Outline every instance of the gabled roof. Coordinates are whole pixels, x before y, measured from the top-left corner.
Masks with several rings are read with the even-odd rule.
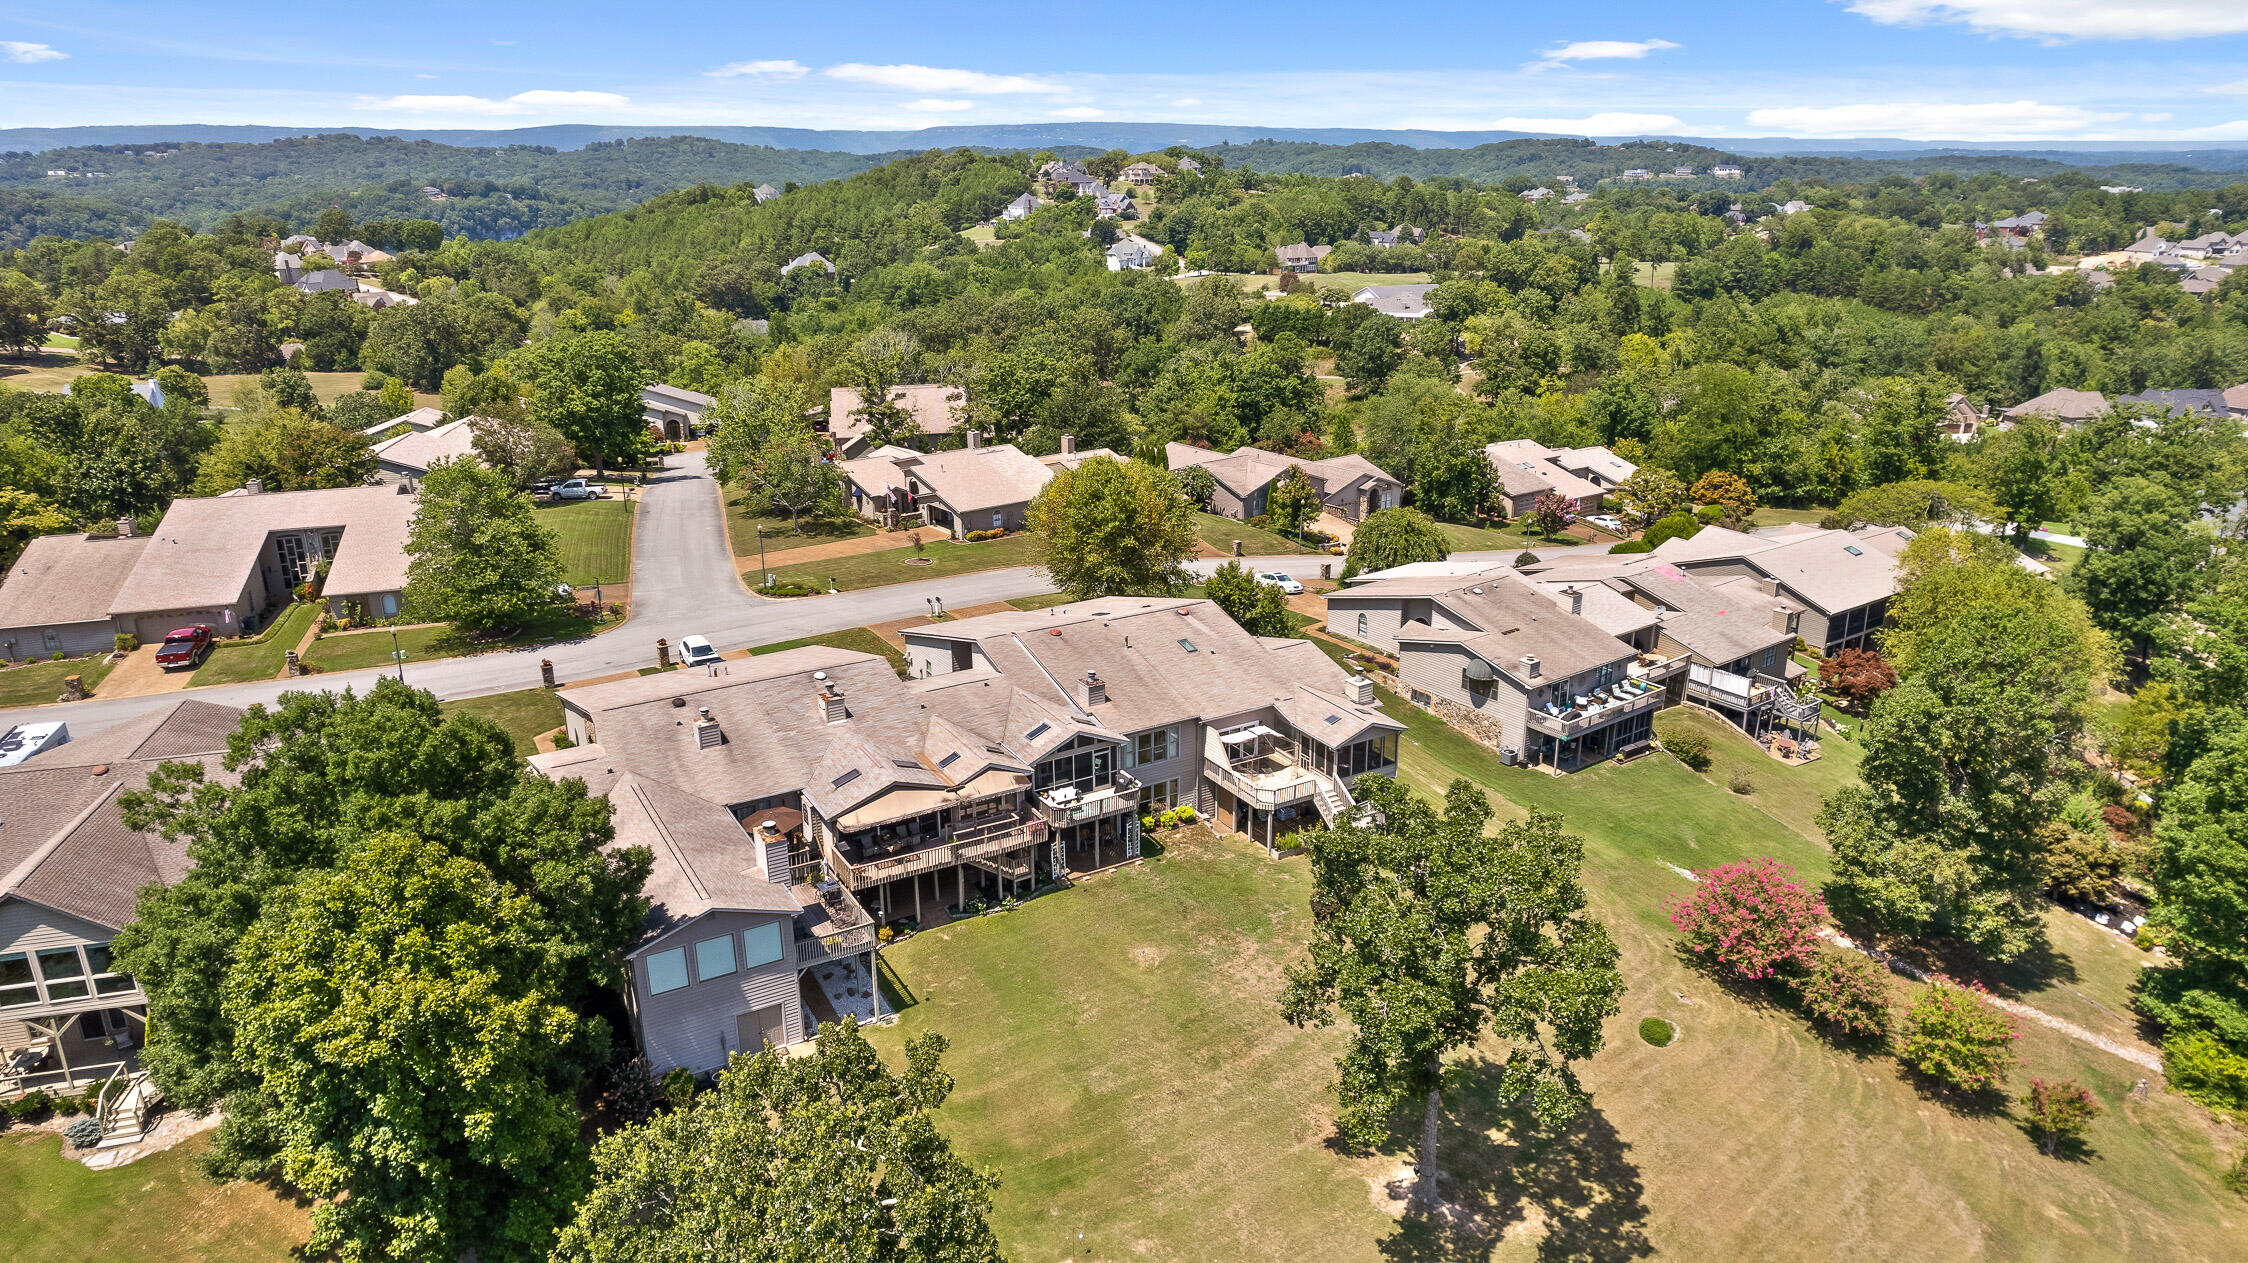
[[[615,837],[608,850],[645,846],[654,858],[643,892],[651,900],[640,945],[715,911],[759,912],[793,916],[799,908],[784,882],[772,881],[764,872],[762,847],[724,807],[647,777],[626,773],[609,791]]]
[[[919,481],[945,505],[962,514],[1030,501],[1054,475],[1049,467],[1009,444],[944,451],[920,457],[903,467],[904,474]]]
[[[965,401],[965,393],[958,387],[940,384],[895,385],[891,390],[890,398],[904,407],[923,434],[950,434],[963,422],[957,410]],[[854,415],[861,405],[862,393],[855,387],[836,387],[831,389],[829,406],[830,430],[839,442],[857,438],[867,431],[864,417]]]
[[[0,585],[0,628],[53,626],[108,620],[117,594],[150,542],[148,537],[111,538],[77,534],[43,536],[32,539]]]
[[[132,919],[139,890],[148,884],[176,882],[190,867],[185,843],[127,827],[118,800],[123,791],[145,788],[148,773],[164,760],[200,761],[223,781],[217,762],[242,711],[197,700],[181,700],[157,711],[48,750],[0,771],[0,899],[19,898],[114,930]]]
[[[2003,415],[2012,418],[2040,415],[2064,421],[2080,421],[2107,414],[2111,410],[2108,401],[2098,392],[2059,387],[2004,410]]]
[[[1486,457],[1500,479],[1503,488],[1511,497],[1549,490],[1571,500],[1603,497],[1605,490],[1556,462],[1564,453],[1527,439],[1518,439],[1489,444],[1485,449]]]
[[[832,276],[836,271],[835,265],[816,250],[793,258],[779,269],[783,276],[798,268],[812,266],[821,266]]]
[[[698,411],[714,406],[715,399],[707,394],[662,383],[653,383],[644,387],[642,393],[644,400],[651,395],[660,400],[690,407]]]
[[[1361,288],[1353,296],[1353,301],[1369,306],[1385,314],[1402,318],[1417,318],[1428,314],[1427,296],[1437,287],[1433,284],[1399,284],[1395,285],[1372,285]]]
[[[430,467],[442,460],[477,459],[471,418],[464,418],[426,430],[413,430],[373,445],[372,452],[381,464],[417,474],[426,474]]]
[[[112,601],[111,612],[120,614],[225,605],[236,600],[255,573],[268,536],[277,531],[340,529],[343,535],[325,586],[329,593],[344,595],[398,591],[404,586],[407,561],[404,545],[416,498],[384,486],[177,498],[154,531],[137,564]]]

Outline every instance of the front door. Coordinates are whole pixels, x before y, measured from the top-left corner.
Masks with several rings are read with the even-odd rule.
[[[741,1049],[747,1054],[759,1053],[767,1041],[777,1047],[787,1043],[782,1007],[776,1005],[745,1012],[737,1016],[737,1034]]]

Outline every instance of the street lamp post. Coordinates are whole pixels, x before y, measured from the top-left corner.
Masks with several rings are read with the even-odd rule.
[[[397,633],[394,627],[391,631],[393,642],[393,657],[397,664],[397,677],[400,683],[404,683],[403,666],[406,656],[404,652],[399,646]]]
[[[755,526],[760,553],[760,573],[764,576],[763,582],[769,586],[772,578],[766,568],[766,558],[762,523]]]

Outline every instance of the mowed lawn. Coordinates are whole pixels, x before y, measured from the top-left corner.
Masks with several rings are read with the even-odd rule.
[[[911,545],[816,561],[797,566],[773,565],[773,570],[781,581],[803,584],[824,591],[831,580],[838,591],[925,580],[992,569],[1038,564],[1038,537],[1025,531],[999,539],[972,543],[941,540],[926,544],[918,555]],[[926,564],[912,564],[917,556],[926,559]]]
[[[591,635],[599,626],[562,607],[556,607],[530,620],[513,638],[489,644],[473,643],[449,625],[425,625],[396,629],[395,648],[406,653],[407,683],[412,684],[412,667],[415,662],[487,652]],[[315,641],[303,659],[327,672],[395,665],[392,629],[375,628],[362,631],[332,633]]]
[[[766,554],[872,534],[876,524],[852,514],[801,515],[798,521],[802,533],[793,532],[787,514],[771,514],[763,500],[748,493],[733,493],[726,496],[725,509],[731,547],[736,557],[756,557],[759,552],[758,528],[762,527]]]
[[[559,535],[566,582],[578,587],[626,582],[630,573],[635,501],[620,499],[602,499],[563,503],[534,509],[534,517]]]
[[[0,706],[13,707],[53,704],[62,696],[65,678],[74,674],[79,675],[87,692],[95,692],[101,679],[109,673],[112,666],[105,655],[59,661],[42,661],[0,669]]]
[[[460,712],[488,718],[506,730],[515,742],[518,755],[527,756],[534,752],[535,737],[563,725],[564,717],[560,699],[553,690],[533,688],[440,703],[444,713]]]
[[[13,1263],[282,1263],[296,1258],[310,1231],[309,1210],[257,1183],[215,1184],[195,1170],[194,1158],[208,1147],[208,1135],[192,1137],[172,1149],[113,1170],[95,1171],[62,1156],[59,1135],[26,1133],[0,1136],[0,1206],[6,1225],[4,1256]]]
[[[362,390],[363,373],[355,371],[337,372],[305,372],[306,377],[317,399],[324,404],[331,404],[342,395]],[[239,384],[256,382],[259,376],[255,374],[204,375],[211,404],[217,407],[231,407],[234,388]],[[441,395],[417,391],[414,395],[415,406],[443,408]]]
[[[1195,517],[1195,528],[1197,536],[1221,554],[1231,556],[1233,541],[1241,541],[1244,556],[1292,554],[1300,554],[1312,551],[1307,546],[1282,534],[1238,520],[1197,510]]]
[[[285,667],[287,653],[296,648],[323,610],[319,603],[298,602],[289,606],[278,620],[257,638],[244,642],[220,644],[191,676],[190,687],[269,680],[278,677]]]
[[[837,648],[875,655],[887,659],[901,678],[906,674],[907,664],[903,653],[868,628],[856,627],[818,635],[759,646],[749,650],[749,656],[760,656],[815,645]]]
[[[2046,1159],[2009,1113],[1963,1113],[1922,1094],[1889,1056],[1835,1048],[1791,1012],[1730,992],[1680,960],[1663,903],[1689,887],[1674,870],[1772,854],[1821,880],[1829,867],[1813,821],[1817,797],[1851,776],[1857,751],[1830,740],[1819,763],[1790,770],[1727,734],[1709,776],[1660,755],[1559,779],[1501,766],[1488,750],[1385,697],[1409,723],[1403,776],[1430,793],[1462,774],[1484,785],[1505,817],[1553,809],[1585,840],[1587,889],[1620,947],[1629,990],[1602,1050],[1583,1070],[1593,1105],[1559,1135],[1520,1125],[1495,1101],[1494,1046],[1462,1061],[1462,1085],[1447,1108],[1443,1161],[1454,1195],[1492,1235],[1470,1238],[1378,1208],[1370,1181],[1397,1173],[1407,1153],[1402,1140],[1380,1155],[1349,1155],[1332,1146],[1334,1031],[1294,1031],[1277,1018],[1279,974],[1307,933],[1308,866],[1223,840],[1181,844],[1159,859],[992,917],[920,935],[884,953],[910,1005],[877,1042],[893,1053],[914,1033],[943,1032],[959,1088],[939,1122],[970,1157],[1000,1174],[996,1226],[1018,1258],[1563,1259],[2215,1260],[2235,1257],[2248,1210],[2216,1181],[2229,1142],[2199,1109],[2158,1089],[2144,1103],[2130,1098],[2137,1066],[2026,1024],[2014,1091],[2031,1075],[2084,1081],[2105,1107],[2082,1162]],[[2019,997],[2079,1021],[2060,1001],[2119,1006],[2140,958],[2126,943],[2054,920],[2055,955],[2017,978]],[[1683,1038],[1659,1050],[1636,1037],[1645,1015],[1677,1022]],[[1732,794],[1722,780],[1735,766],[1750,770],[1751,793]]]

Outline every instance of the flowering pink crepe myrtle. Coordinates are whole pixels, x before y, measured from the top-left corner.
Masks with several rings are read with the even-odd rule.
[[[1816,949],[1816,933],[1827,909],[1820,897],[1795,880],[1793,867],[1770,858],[1737,861],[1703,871],[1692,894],[1668,902],[1670,918],[1691,951],[1709,956],[1735,976],[1751,980],[1767,979],[1779,971],[1808,965]]]

